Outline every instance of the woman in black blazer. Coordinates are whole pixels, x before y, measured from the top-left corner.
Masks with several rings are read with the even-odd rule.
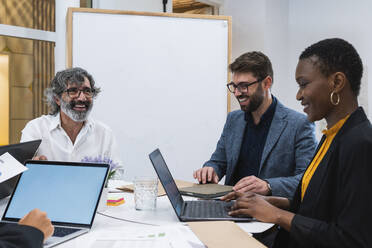
[[[237,199],[230,214],[235,215],[245,214],[250,215],[261,221],[274,223],[280,225],[280,230],[276,238],[274,247],[372,247],[372,127],[362,108],[358,106],[357,98],[360,89],[363,67],[360,57],[352,45],[341,39],[326,39],[312,45],[306,49],[300,56],[296,71],[296,78],[299,88],[296,98],[300,101],[310,121],[325,119],[327,123],[327,128],[318,147],[312,162],[308,167],[302,179],[292,200],[276,197],[265,197],[250,193],[243,194],[234,192],[224,197],[224,200]]]

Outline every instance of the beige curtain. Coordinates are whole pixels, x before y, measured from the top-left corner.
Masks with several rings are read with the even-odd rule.
[[[44,114],[48,113],[48,109],[45,101],[44,94],[44,90],[49,84],[54,75],[54,42],[38,41],[34,41],[33,47],[34,53],[34,68],[33,93],[33,102],[34,118]],[[32,28],[48,31],[55,31],[55,0],[33,0],[33,17],[34,27]]]

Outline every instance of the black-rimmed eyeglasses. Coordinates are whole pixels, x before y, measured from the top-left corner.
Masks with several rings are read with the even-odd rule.
[[[233,82],[231,82],[228,84],[227,85],[228,90],[232,93],[235,93],[236,91],[237,90],[242,93],[247,92],[249,86],[253,85],[262,81],[264,80],[262,79],[251,82],[241,82],[237,85]]]
[[[86,98],[92,98],[95,92],[94,89],[87,87],[85,87],[81,89],[79,89],[75,87],[72,87],[65,90],[70,98],[77,98],[79,97],[82,92]]]

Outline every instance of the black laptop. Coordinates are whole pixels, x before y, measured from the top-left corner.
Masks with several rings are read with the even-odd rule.
[[[18,161],[23,164],[26,160],[31,159],[32,159],[36,152],[41,142],[41,140],[35,140],[33,141],[25,142],[21,143],[3,146],[0,146],[0,155],[2,155],[7,152],[11,155]],[[15,176],[15,177],[9,179],[1,183],[0,184],[0,199],[1,199],[10,195],[14,189],[14,188],[19,176]]]
[[[233,203],[216,200],[204,200],[188,201],[184,201],[179,191],[171,174],[159,149],[155,149],[149,156],[155,170],[176,213],[176,214],[180,221],[209,221],[228,220],[242,222],[248,222],[254,219],[251,217],[231,217],[228,213]]]

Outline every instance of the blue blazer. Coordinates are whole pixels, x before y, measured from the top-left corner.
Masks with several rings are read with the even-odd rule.
[[[262,179],[267,180],[272,188],[272,194],[276,196],[280,196],[292,198],[302,175],[313,155],[317,144],[315,137],[314,124],[309,122],[305,115],[299,113],[284,106],[278,101],[266,141],[261,160],[258,177]],[[213,167],[220,179],[226,175],[225,184],[229,184],[238,161],[246,125],[245,114],[242,110],[237,110],[229,113],[221,136],[217,144],[216,150],[212,155],[210,160],[203,165]]]

